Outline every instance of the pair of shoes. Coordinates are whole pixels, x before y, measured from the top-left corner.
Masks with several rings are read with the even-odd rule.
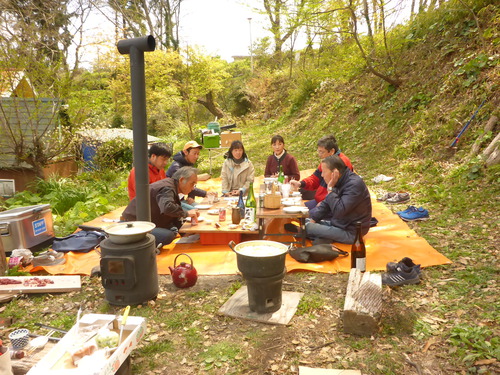
[[[398,193],[387,192],[389,193],[386,193],[382,196],[379,198],[377,198],[377,201],[383,202],[381,201],[386,201],[391,198],[395,196]]]
[[[407,210],[397,212],[397,214],[402,220],[407,221],[419,221],[426,220],[430,217],[429,216],[428,210],[425,209],[421,207],[418,208],[414,206],[408,206]]]
[[[406,202],[410,200],[410,194],[406,192],[397,192],[399,193],[395,193],[394,196],[391,197],[387,199],[386,200],[387,203],[392,204],[402,203]]]
[[[420,274],[418,270],[412,267],[410,271],[405,271],[403,270],[396,272],[382,274],[382,284],[390,286],[396,286],[416,284],[420,283]]]
[[[300,232],[299,231],[298,226],[295,225],[291,223],[288,223],[284,224],[284,229],[289,232],[296,233]]]
[[[414,269],[416,270],[419,275],[421,271],[420,266],[420,265],[415,264],[411,258],[405,257],[400,261],[398,262],[391,262],[387,263],[386,268],[388,273],[405,272],[409,273],[410,272]]]

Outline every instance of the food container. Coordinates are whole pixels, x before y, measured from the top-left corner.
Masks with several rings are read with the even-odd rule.
[[[9,334],[9,338],[11,342],[13,349],[17,350],[22,349],[27,346],[27,345],[29,341],[29,330],[22,328],[23,329],[18,329],[14,331]]]
[[[52,215],[50,204],[36,205],[16,208],[6,211],[0,212],[0,253],[8,252],[20,248],[29,249],[45,242],[53,239],[54,235]]]
[[[285,267],[285,260],[288,249],[287,245],[274,241],[257,240],[253,241],[246,241],[238,244],[230,243],[229,245],[233,251],[237,254],[237,266],[241,273],[246,277],[267,277],[276,275],[282,273]]]
[[[270,194],[266,194],[264,197],[264,208],[271,209],[279,209],[281,206],[281,194],[272,193]]]
[[[151,232],[156,226],[155,224],[150,222],[144,221],[132,221],[130,222],[124,222],[115,224],[108,227],[104,229],[108,235],[110,241],[116,244],[126,244],[140,241],[145,238],[146,234]]]
[[[79,324],[75,324],[67,334],[40,360],[33,366],[27,374],[32,375],[111,375],[116,373],[121,365],[136,347],[146,332],[146,319],[142,317],[130,316],[127,319],[123,331],[122,341],[116,350],[107,351],[112,354],[107,358],[101,353],[94,353],[95,359],[91,357],[86,361],[86,365],[79,368],[72,363],[69,351],[74,350],[95,339],[95,336],[91,336],[92,332],[96,333],[98,329],[108,326],[111,330],[119,333],[120,327],[115,315],[101,314],[87,314],[80,319]]]

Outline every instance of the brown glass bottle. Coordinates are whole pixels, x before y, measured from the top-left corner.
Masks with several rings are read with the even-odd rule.
[[[363,240],[361,223],[359,220],[356,224],[356,235],[355,240],[351,248],[351,268],[357,268],[363,272],[366,270],[366,252],[365,245]]]

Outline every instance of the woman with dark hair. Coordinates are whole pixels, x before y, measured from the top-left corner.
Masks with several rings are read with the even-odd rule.
[[[253,183],[255,170],[253,164],[248,160],[242,141],[236,140],[232,142],[228,152],[227,153],[227,158],[224,162],[221,172],[222,186],[222,194],[225,196],[232,196],[239,195],[239,189],[243,187],[245,195],[251,181]]]
[[[285,150],[285,143],[283,137],[280,135],[274,135],[271,140],[271,145],[273,150],[273,154],[268,157],[264,174],[266,176],[278,175],[279,171],[279,167],[281,166],[284,174],[285,175],[289,176],[290,180],[294,179],[298,181],[300,178],[300,172],[295,158]]]

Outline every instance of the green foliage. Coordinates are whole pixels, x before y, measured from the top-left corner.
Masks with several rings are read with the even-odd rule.
[[[449,338],[452,345],[456,347],[455,355],[460,358],[463,362],[470,363],[480,359],[495,359],[500,360],[500,339],[492,330],[487,327],[475,326],[470,326],[461,324],[456,326],[451,330]]]
[[[131,169],[133,165],[133,142],[134,141],[122,138],[117,138],[101,144],[97,148],[97,152],[93,159],[93,163],[98,166],[99,169],[110,170],[127,171]]]
[[[203,360],[205,370],[209,370],[222,367],[224,365],[233,365],[238,362],[238,356],[241,351],[239,345],[227,341],[223,341],[218,343],[207,348],[204,352],[200,353],[199,357]]]
[[[321,309],[324,305],[325,302],[321,294],[308,294],[301,299],[297,308],[297,315],[301,315],[310,314],[315,310]]]
[[[430,95],[420,92],[409,98],[409,99],[403,106],[402,108],[403,112],[408,112],[409,110],[413,110],[420,109],[426,106],[431,102],[432,98]]]

